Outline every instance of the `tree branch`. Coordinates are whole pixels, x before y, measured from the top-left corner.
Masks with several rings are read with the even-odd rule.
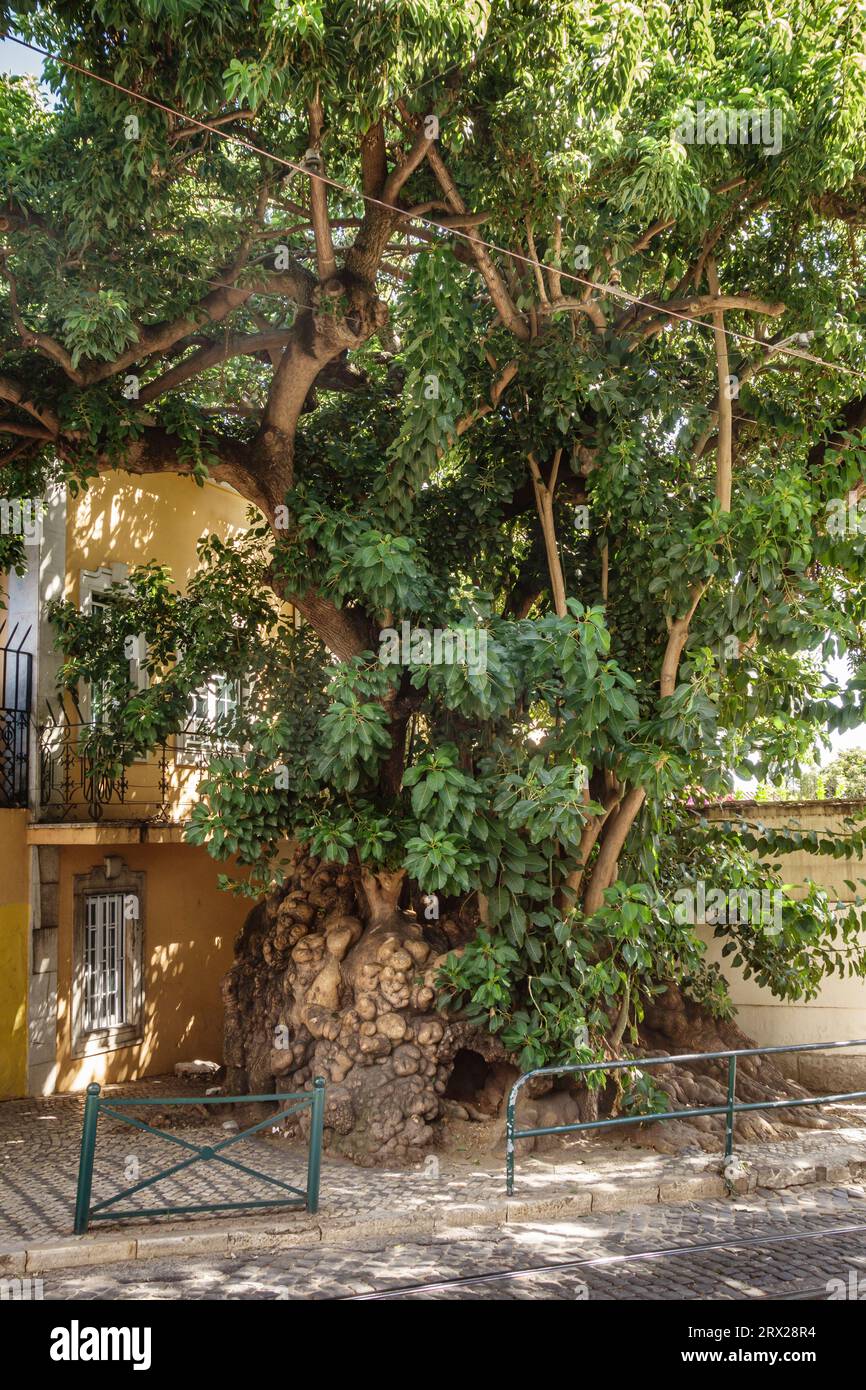
[[[240,110],[216,117],[210,121],[199,123],[194,126],[174,131],[169,137],[169,144],[173,145],[190,137],[204,133],[203,126],[209,131],[216,131],[227,125],[238,121],[255,119],[255,111]]]
[[[774,318],[780,317],[786,311],[786,305],[781,302],[769,303],[751,295],[722,295],[717,299],[712,295],[696,296],[688,299],[672,300],[659,304],[652,303],[652,309],[661,311],[658,316],[644,321],[631,330],[636,337],[641,338],[652,336],[660,331],[677,316],[699,318],[723,310],[737,310],[756,313]]]
[[[675,689],[680,659],[688,637],[691,620],[706,587],[703,582],[692,587],[690,606],[686,614],[672,622],[668,634],[668,640],[663,658],[660,674],[660,695],[664,697],[672,695]]]
[[[601,306],[597,300],[581,300],[560,296],[560,297],[540,306],[538,310],[539,314],[548,315],[559,312],[569,312],[583,314],[588,317],[596,333],[605,333],[607,326],[607,321]]]
[[[336,261],[327,205],[327,186],[321,178],[311,177],[309,181],[312,221],[315,239],[318,274],[320,282],[325,282],[333,277],[336,271]],[[317,91],[316,97],[309,105],[309,143],[312,150],[320,153],[321,137],[324,120],[322,105]]]
[[[389,203],[396,203],[398,195],[410,177],[425,160],[434,146],[434,139],[426,136],[422,128],[416,132],[411,148],[406,155],[387,177],[382,188],[382,201]],[[398,105],[402,115],[409,123],[412,129],[416,129],[416,124],[403,103],[399,101]]]
[[[60,429],[59,417],[49,408],[40,406],[26,395],[23,387],[17,382],[5,376],[0,376],[0,400],[4,400],[28,414],[38,422],[49,438],[58,436]],[[21,429],[10,432],[22,433]],[[5,422],[11,426],[14,422]]]
[[[556,301],[562,299],[562,282],[560,270],[562,247],[562,219],[558,214],[554,220],[553,246],[551,259],[555,268],[548,269],[547,273],[550,301]]]
[[[714,332],[718,387],[718,432],[716,478],[716,496],[723,512],[730,512],[732,487],[732,404],[729,386],[729,364],[726,333],[724,327],[724,312],[720,309],[713,313]],[[707,282],[711,293],[721,302],[721,295],[715,259],[711,254],[706,261]]]
[[[455,429],[455,436],[459,437],[469,429],[479,420],[496,409],[504,392],[517,374],[518,364],[516,360],[511,360],[491,388],[490,395],[490,401],[463,415],[457,423]]]
[[[112,361],[75,367],[67,350],[49,335],[32,331],[26,327],[19,311],[15,278],[7,268],[6,277],[9,283],[13,322],[23,342],[57,363],[75,386],[84,387],[109,379],[149,356],[165,354],[181,340],[196,333],[206,321],[219,322],[264,288],[302,298],[313,281],[308,271],[299,265],[278,274],[268,273],[263,286],[235,287],[233,282],[247,265],[254,237],[251,231],[243,240],[231,264],[216,273],[213,279],[221,283],[192,308],[174,320],[149,326],[135,325],[136,341]],[[260,193],[257,214],[263,218],[267,192],[264,188]]]
[[[272,353],[285,346],[291,336],[291,329],[278,330],[274,329],[256,334],[238,335],[202,348],[141,389],[138,397],[139,403],[146,404],[210,368],[239,355],[252,355],[262,352]]]
[[[529,341],[531,330],[525,318],[518,310],[501,276],[495,266],[487,250],[479,240],[473,238],[462,242],[468,254],[485,281],[493,304],[503,323],[517,337],[523,341]],[[454,213],[466,215],[467,209],[445,164],[436,146],[431,146],[428,155],[428,160],[450,209]]]
[[[584,905],[584,914],[589,917],[602,906],[604,890],[610,885],[618,859],[632,825],[647,795],[642,787],[633,787],[623,797],[616,812],[607,820],[597,858],[588,885]]]
[[[538,514],[543,534],[555,611],[558,617],[565,617],[567,613],[565,587],[560,555],[556,539],[553,512],[553,501],[559,467],[563,451],[560,447],[555,454],[549,482],[545,485],[537,460],[532,452],[527,456],[532,477]]]

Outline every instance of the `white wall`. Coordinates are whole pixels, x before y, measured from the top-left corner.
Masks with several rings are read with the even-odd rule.
[[[713,940],[713,927],[701,927],[698,934],[708,943],[707,959],[718,963],[723,969],[737,1013],[737,1024],[760,1044],[773,1045],[866,1038],[866,978],[837,976],[826,978],[815,1000],[787,1004],[742,976],[742,972],[720,956],[723,942]],[[866,811],[866,802],[811,801],[779,803],[736,802],[714,817],[734,819],[741,816],[749,823],[759,822],[773,828],[792,827],[802,830],[843,830],[845,817],[855,815],[860,821]],[[866,1089],[866,1047],[780,1058],[785,1070],[812,1088]],[[841,903],[851,902],[855,895],[845,882],[866,878],[866,860],[836,859],[804,850],[779,858],[783,883],[803,885],[813,882],[826,889],[831,898]]]

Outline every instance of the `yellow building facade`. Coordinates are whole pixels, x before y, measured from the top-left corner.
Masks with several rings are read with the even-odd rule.
[[[141,479],[116,472],[102,476],[76,498],[60,493],[48,499],[38,539],[27,547],[27,573],[6,576],[0,644],[3,653],[0,806],[0,1098],[83,1089],[89,1082],[120,1082],[170,1072],[178,1061],[222,1059],[221,980],[232,960],[233,941],[248,908],[217,888],[218,866],[203,849],[184,843],[184,827],[207,754],[207,740],[194,732],[177,737],[112,783],[91,775],[81,741],[88,715],[86,691],[76,712],[57,697],[58,650],[46,610],[51,601],[62,596],[87,609],[136,565],[153,561],[167,565],[182,591],[197,567],[196,542],[213,532],[225,540],[247,529],[247,503],[229,488],[172,475]],[[205,710],[213,692],[203,690],[198,704]]]

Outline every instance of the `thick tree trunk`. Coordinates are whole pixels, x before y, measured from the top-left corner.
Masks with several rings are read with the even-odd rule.
[[[435,1138],[434,1127],[458,1050],[469,1047],[491,1063],[504,1059],[503,1049],[491,1035],[436,1012],[434,979],[440,959],[415,916],[398,909],[403,873],[369,873],[318,862],[298,850],[287,889],[252,911],[236,943],[236,960],[224,983],[226,1027],[225,1048],[229,1090],[239,1094],[302,1090],[318,1075],[326,1080],[326,1146],[363,1166],[412,1159]]]

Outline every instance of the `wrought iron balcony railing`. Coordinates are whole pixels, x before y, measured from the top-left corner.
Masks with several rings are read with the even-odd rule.
[[[237,751],[237,747],[216,730],[195,721],[156,747],[149,757],[132,759],[132,747],[113,737],[105,724],[69,721],[65,717],[39,726],[37,733],[39,753],[40,794],[39,819],[48,821],[129,820],[166,824],[185,819],[196,801],[198,783],[213,758]]]
[[[11,630],[7,644],[0,647],[0,807],[26,807],[28,796],[30,757],[30,717],[32,693],[32,656],[22,649],[30,631],[20,634],[17,625]]]

